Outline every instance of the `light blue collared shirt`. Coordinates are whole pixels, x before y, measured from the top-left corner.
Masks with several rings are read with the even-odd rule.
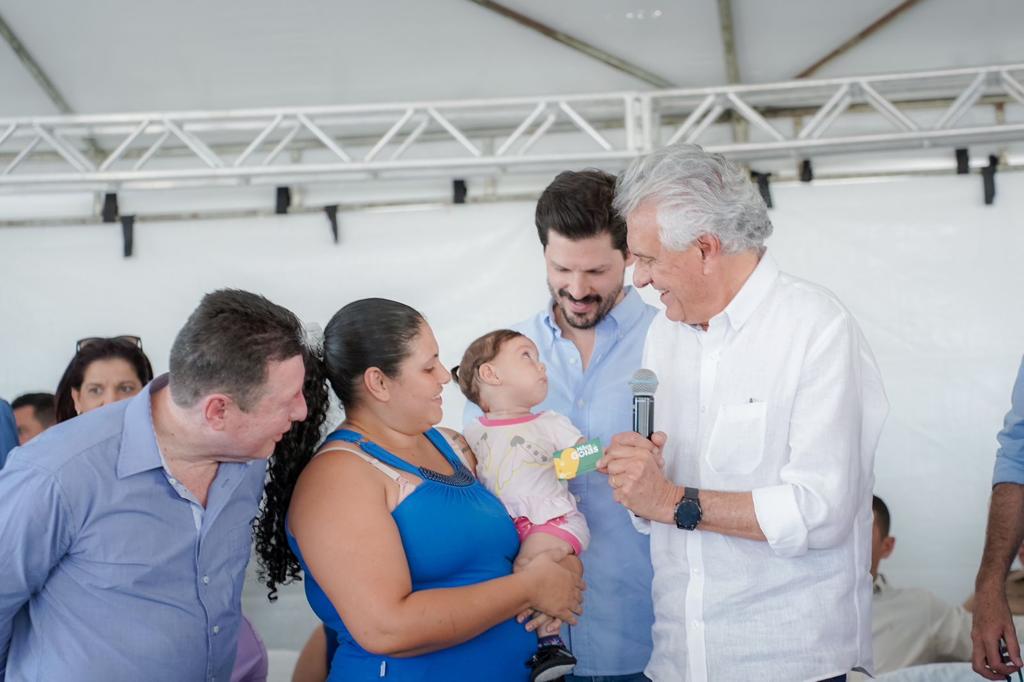
[[[636,531],[625,508],[614,501],[605,475],[593,472],[570,481],[569,488],[577,498],[591,530],[591,546],[582,554],[587,585],[584,614],[577,626],[566,629],[567,642],[578,660],[574,674],[580,676],[626,675],[643,672],[652,652],[651,628],[654,620],[651,598],[652,571],[648,537]],[[539,314],[512,327],[532,339],[537,346],[549,380],[548,397],[535,411],[552,410],[567,416],[587,438],[599,438],[606,447],[614,434],[632,430],[632,394],[627,383],[640,365],[647,330],[658,309],[645,304],[634,287],[626,287],[624,297],[596,327],[595,345],[587,370],[583,371],[580,353],[571,341],[564,338],[553,317],[553,301]],[[467,402],[464,423],[481,416],[479,407]]]
[[[1004,482],[1009,482],[1024,485],[1024,361],[1023,359],[1012,391],[1011,408],[1004,419],[1004,426],[997,437],[1000,446],[998,450],[994,470],[993,485]]]
[[[133,398],[100,408],[51,428],[12,453],[0,477],[0,681],[9,681],[72,680],[79,682],[191,681],[228,682],[232,671],[241,611],[240,597],[251,545],[250,527],[262,495],[266,461],[221,464],[209,491],[205,510],[165,468],[152,422],[151,394],[167,386],[163,375]]]

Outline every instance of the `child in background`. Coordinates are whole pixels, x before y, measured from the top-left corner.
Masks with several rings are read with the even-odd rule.
[[[542,553],[551,554],[556,561],[572,553],[580,554],[589,542],[589,529],[565,481],[558,479],[553,462],[554,452],[585,442],[584,437],[565,416],[549,411],[537,414],[531,411],[546,398],[548,386],[545,367],[533,342],[522,334],[509,330],[496,330],[474,341],[467,349],[460,365],[451,370],[466,398],[479,406],[485,415],[465,427],[464,436],[476,455],[478,479],[505,505],[515,522],[522,544],[516,563],[517,570]],[[554,620],[538,628],[539,649],[527,664],[532,668],[531,681],[536,682],[554,680],[571,672],[576,662],[559,635],[561,622]]]

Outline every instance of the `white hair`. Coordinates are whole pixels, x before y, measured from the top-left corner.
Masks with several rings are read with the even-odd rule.
[[[661,242],[666,248],[677,251],[686,249],[701,233],[718,237],[726,254],[760,249],[773,230],[764,201],[759,192],[739,166],[719,154],[711,154],[693,144],[676,144],[659,149],[634,161],[618,179],[614,201],[615,209],[626,218],[644,202],[654,200],[657,206]]]

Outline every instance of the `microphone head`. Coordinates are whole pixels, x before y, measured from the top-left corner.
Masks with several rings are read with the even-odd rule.
[[[648,369],[638,369],[633,375],[629,382],[630,388],[634,396],[639,395],[653,396],[658,386],[658,380],[656,374],[652,371]]]

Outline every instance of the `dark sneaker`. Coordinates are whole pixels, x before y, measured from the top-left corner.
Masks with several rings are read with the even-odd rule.
[[[550,682],[572,672],[577,662],[575,658],[564,646],[554,645],[541,646],[526,664],[531,670],[530,682]]]

